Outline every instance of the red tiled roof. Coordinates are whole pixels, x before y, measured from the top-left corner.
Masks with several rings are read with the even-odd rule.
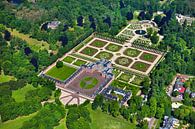
[[[178,92],[183,93],[184,93],[186,88],[182,87],[180,87]]]

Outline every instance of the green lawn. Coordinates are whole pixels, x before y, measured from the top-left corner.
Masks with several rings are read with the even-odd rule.
[[[15,80],[17,79],[13,76],[6,75],[2,74],[0,74],[0,83],[7,82],[9,82],[11,80]]]
[[[92,120],[92,124],[91,125],[92,129],[135,129],[135,125],[131,123],[120,117],[112,117],[112,116],[102,112],[100,109],[98,109],[94,111],[91,108],[89,104],[88,109],[89,109]]]
[[[72,64],[79,66],[86,64],[88,62],[78,59],[77,61]]]
[[[12,92],[12,96],[15,100],[17,102],[21,102],[25,101],[25,94],[29,91],[37,89],[30,84],[27,84],[26,86],[20,89],[16,90]]]
[[[68,63],[72,63],[75,59],[75,58],[68,56],[64,58],[63,61]]]
[[[65,65],[61,68],[58,68],[55,66],[49,70],[46,74],[47,75],[48,75],[57,79],[61,80],[65,80],[66,79],[73,74],[76,70],[75,68]]]
[[[22,126],[24,122],[29,120],[37,114],[37,112],[33,113],[27,116],[22,116],[17,118],[13,120],[5,121],[7,122],[0,123],[0,129],[20,129]]]

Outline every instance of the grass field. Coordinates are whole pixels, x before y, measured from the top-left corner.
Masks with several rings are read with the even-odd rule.
[[[16,78],[12,76],[6,75],[5,76],[2,72],[2,74],[0,74],[0,83],[9,82],[11,80],[16,80]]]
[[[27,84],[26,86],[20,89],[16,90],[12,92],[12,96],[15,100],[17,102],[21,102],[25,101],[25,94],[29,91],[37,89],[30,84]]]
[[[23,116],[16,118],[17,119],[7,121],[3,123],[0,123],[0,129],[20,129],[22,126],[24,122],[29,120],[37,114],[37,112],[33,113],[27,116]]]
[[[47,75],[48,75],[54,78],[61,80],[65,80],[66,79],[73,74],[76,70],[75,68],[65,65],[61,68],[58,68],[55,66],[49,70],[46,74]]]
[[[12,33],[10,34],[16,37],[21,38],[21,39],[26,41],[31,48],[36,51],[43,50],[44,49],[49,50],[49,44],[47,42],[41,41],[36,40],[38,39],[30,38],[30,35],[21,33],[18,31],[14,29],[6,28],[6,29]]]
[[[100,40],[96,40],[94,41],[89,45],[94,46],[100,48],[104,47],[104,46],[108,43]]]
[[[68,56],[64,58],[63,61],[68,63],[72,63],[75,59],[75,58]]]
[[[80,87],[84,89],[90,89],[94,87],[98,84],[98,79],[97,79],[93,77],[87,76],[88,77],[84,77],[80,82]]]
[[[98,50],[90,47],[88,47],[84,48],[81,52],[83,54],[90,56],[92,56],[98,52]]]
[[[116,117],[116,118],[109,115],[105,113],[104,113],[99,109],[98,109],[94,111],[91,108],[89,104],[88,109],[89,109],[92,120],[91,128],[94,129],[135,129],[135,125],[131,123],[120,117]]]

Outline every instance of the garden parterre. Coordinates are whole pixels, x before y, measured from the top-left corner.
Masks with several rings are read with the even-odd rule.
[[[133,83],[136,85],[140,85],[141,79],[142,81],[143,76],[147,76],[159,61],[161,59],[162,55],[162,54],[157,53],[146,50],[148,49],[143,49],[131,46],[135,42],[140,41],[141,37],[135,34],[134,33],[135,29],[142,29],[143,25],[139,24],[130,24],[121,31],[117,36],[123,36],[130,37],[132,38],[128,38],[127,42],[123,43],[123,44],[113,41],[99,38],[94,36],[89,36],[93,38],[90,38],[87,42],[81,43],[63,56],[63,57],[59,59],[61,60],[67,65],[74,68],[79,68],[81,65],[96,61],[102,59],[106,59],[110,61],[113,65],[115,69],[113,72],[115,76],[116,79],[125,82],[129,83]],[[56,74],[52,77],[56,78]],[[143,42],[147,42],[145,39]],[[56,68],[52,68],[51,70]]]

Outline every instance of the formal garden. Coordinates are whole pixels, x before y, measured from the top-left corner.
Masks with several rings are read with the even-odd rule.
[[[73,64],[77,66],[79,66],[83,65],[87,63],[88,62],[83,60],[77,59]]]
[[[150,40],[138,38],[139,39],[136,39],[133,43],[133,44],[142,45],[150,45],[151,44]]]
[[[101,48],[105,46],[108,42],[107,42],[100,40],[95,40],[89,45],[96,47]]]
[[[150,66],[151,65],[140,61],[136,61],[131,67],[131,68],[142,72],[146,72]]]
[[[157,55],[152,54],[145,52],[139,57],[139,58],[145,61],[152,62],[154,62],[156,60],[157,56]]]
[[[132,57],[136,57],[142,52],[136,49],[129,48],[124,51],[124,55],[126,55]]]
[[[136,30],[137,29],[142,29],[142,28],[141,24],[130,24],[128,27],[128,29]]]
[[[67,63],[72,63],[75,59],[76,58],[69,56],[67,56],[62,60]]]
[[[105,51],[102,51],[98,53],[95,57],[99,59],[107,59],[108,60],[112,58],[113,56],[113,54]]]
[[[132,30],[126,29],[121,33],[123,34],[131,36],[134,36],[134,34]]]
[[[112,52],[118,52],[122,47],[122,46],[110,43],[108,46],[107,45],[105,49]]]
[[[125,57],[118,57],[115,61],[115,63],[123,66],[127,67],[132,63],[132,59]]]
[[[85,47],[80,53],[90,56],[91,56],[95,55],[98,51],[99,50],[89,47]]]

